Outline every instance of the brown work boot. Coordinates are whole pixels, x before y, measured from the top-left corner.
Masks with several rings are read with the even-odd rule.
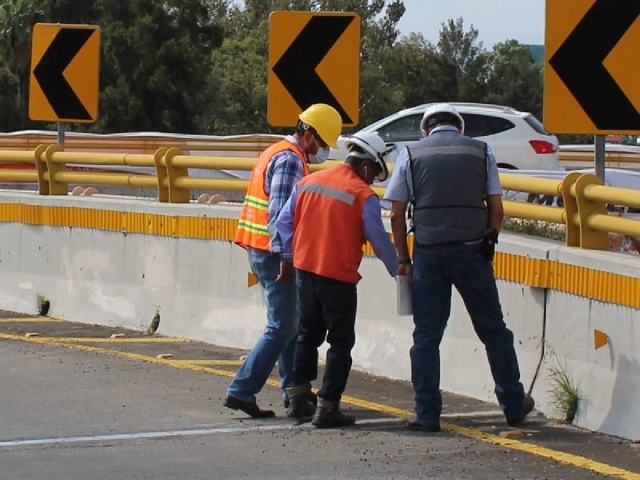
[[[339,408],[339,402],[330,402],[321,398],[312,421],[313,425],[319,428],[337,428],[351,426],[355,424],[356,418],[352,415],[344,414]]]
[[[523,405],[519,413],[514,416],[507,418],[507,422],[509,426],[514,427],[524,422],[526,418],[533,410],[535,406],[535,402],[531,395],[527,393],[524,398]]]
[[[311,384],[306,384],[304,385],[288,388],[286,390],[289,400],[289,406],[287,410],[287,417],[299,420],[303,420],[314,415],[316,407],[309,399],[309,395],[311,394]]]
[[[314,405],[314,407],[317,405],[318,401],[317,395],[312,391],[310,391],[307,396],[309,401]],[[283,400],[283,405],[285,409],[288,409],[290,405],[290,399],[288,397]]]

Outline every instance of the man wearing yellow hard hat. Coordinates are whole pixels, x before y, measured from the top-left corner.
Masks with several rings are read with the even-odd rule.
[[[290,404],[285,389],[294,386],[292,377],[293,359],[298,323],[296,308],[296,293],[292,275],[280,275],[280,266],[282,259],[282,242],[275,226],[277,218],[288,199],[296,183],[309,173],[308,162],[327,160],[330,147],[337,148],[337,141],[342,129],[341,115],[331,106],[319,103],[311,105],[299,115],[295,133],[266,149],[259,157],[252,171],[234,242],[247,250],[250,267],[264,290],[267,310],[267,325],[263,334],[252,349],[227,390],[224,406],[234,410],[240,410],[254,418],[266,418],[275,416],[275,411],[259,409],[255,396],[264,386],[277,361],[286,406]],[[307,407],[312,415],[317,398],[311,393]]]

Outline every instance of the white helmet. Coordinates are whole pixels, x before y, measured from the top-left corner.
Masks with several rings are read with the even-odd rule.
[[[427,108],[420,123],[421,130],[426,131],[434,125],[443,121],[450,122],[454,122],[459,124],[460,133],[464,133],[465,125],[464,119],[456,109],[452,105],[444,103],[438,103],[440,104],[435,104]]]
[[[384,157],[392,150],[386,146],[383,139],[375,132],[359,132],[347,137],[346,146],[349,151],[349,156],[354,156],[360,158],[372,160],[381,167],[382,171],[378,178],[379,181],[385,181],[389,176],[389,172]],[[351,151],[354,146],[360,147],[365,153],[361,153],[356,151]]]

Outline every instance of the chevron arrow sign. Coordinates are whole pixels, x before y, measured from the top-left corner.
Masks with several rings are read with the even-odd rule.
[[[545,77],[544,126],[553,133],[592,134],[632,134],[640,132],[640,6],[640,0],[546,0],[546,54]]]
[[[33,33],[30,84],[29,117],[33,120],[57,122],[77,122],[90,123],[96,121],[98,114],[100,27],[89,25],[35,24]]]
[[[308,12],[278,11],[270,15],[268,122],[274,126],[296,126],[298,114],[314,103],[326,103],[334,107],[342,115],[344,126],[355,126],[358,122],[359,99],[360,31],[360,17],[354,13],[332,12]]]

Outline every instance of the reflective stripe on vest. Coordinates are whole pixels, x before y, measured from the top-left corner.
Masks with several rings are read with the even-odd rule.
[[[266,251],[270,251],[270,233],[268,228],[269,214],[268,216],[269,199],[264,188],[266,173],[273,157],[284,151],[292,151],[302,162],[305,176],[309,174],[309,169],[303,153],[297,145],[286,140],[282,140],[263,151],[259,157],[252,171],[239,220],[235,238],[235,243],[245,248],[250,247]]]
[[[335,199],[345,203],[348,205],[352,205],[354,201],[355,197],[349,193],[336,189],[327,186],[314,184],[308,184],[302,185],[299,189],[299,193],[310,192],[328,196]]]
[[[363,254],[362,248],[365,241],[363,226],[363,208],[367,198],[375,194],[369,186],[357,176],[349,166],[341,165],[312,174],[298,183],[298,193],[294,221],[294,234],[292,247],[295,268],[347,283],[357,284],[361,277],[358,272]]]

